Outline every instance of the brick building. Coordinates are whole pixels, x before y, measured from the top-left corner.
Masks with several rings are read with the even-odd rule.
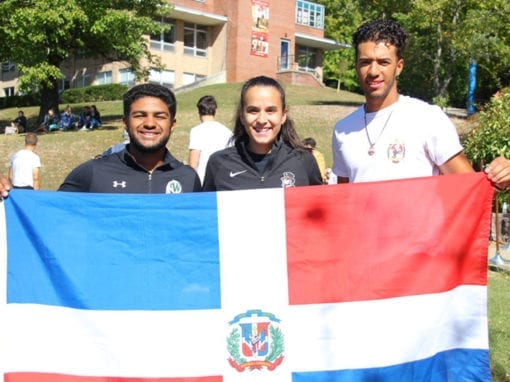
[[[325,10],[324,6],[305,0],[172,0],[173,10],[170,16],[160,21],[171,26],[170,32],[148,37],[152,53],[160,56],[165,67],[163,71],[150,70],[149,81],[169,86],[177,90],[187,87],[211,83],[241,82],[256,75],[266,75],[278,78],[282,83],[322,86],[322,62],[324,50],[345,49],[346,45],[324,37],[324,24]],[[111,62],[73,59],[63,64],[61,70],[65,77],[60,85],[61,89],[113,83],[135,84],[134,75],[125,62]],[[17,74],[15,64],[3,63],[0,81],[0,96],[16,95]]]

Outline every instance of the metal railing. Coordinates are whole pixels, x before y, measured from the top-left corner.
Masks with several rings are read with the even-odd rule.
[[[297,60],[295,55],[288,55],[286,56],[279,56],[277,59],[277,71],[284,71],[286,70],[291,71],[297,71],[302,72],[311,73],[317,78],[319,78],[319,74],[315,68],[310,65],[310,63],[315,61],[313,56],[305,56],[303,55],[297,56]]]

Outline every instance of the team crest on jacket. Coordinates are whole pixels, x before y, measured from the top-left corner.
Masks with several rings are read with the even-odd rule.
[[[405,143],[397,140],[393,142],[392,142],[388,145],[387,154],[389,160],[393,163],[398,163],[402,161],[405,157],[405,153],[406,149],[405,147]]]
[[[291,187],[295,187],[295,175],[291,172],[285,172],[281,175],[283,176],[280,178],[282,183],[281,184],[283,188]]]
[[[180,182],[176,180],[172,180],[167,183],[165,193],[168,194],[178,194],[182,193],[182,186]]]
[[[231,330],[227,340],[227,349],[230,355],[229,362],[232,367],[238,371],[266,369],[272,371],[282,363],[284,356],[284,338],[280,326],[280,320],[274,314],[257,310],[249,310],[244,313],[237,315],[229,324]]]

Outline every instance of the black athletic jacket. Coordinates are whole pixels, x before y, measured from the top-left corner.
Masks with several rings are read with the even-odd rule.
[[[177,193],[201,191],[200,180],[196,172],[189,166],[185,165],[176,159],[167,151],[165,155],[164,164],[155,169],[151,174],[137,164],[126,149],[116,153],[96,159],[90,160],[76,167],[66,178],[63,184],[59,187],[59,191],[102,193],[145,193],[149,194],[162,193]]]
[[[221,150],[211,155],[207,164],[203,187],[203,191],[213,191],[272,188],[302,186],[323,184],[318,166],[314,158],[310,152],[293,149],[281,141],[277,141],[273,145],[268,161],[263,173],[259,173],[251,157],[247,152],[244,142],[237,142],[235,146]]]

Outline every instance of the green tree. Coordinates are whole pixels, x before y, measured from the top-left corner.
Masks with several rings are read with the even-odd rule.
[[[510,88],[505,88],[493,96],[480,113],[476,116],[475,125],[467,135],[464,141],[465,152],[467,156],[479,170],[482,166],[489,163],[495,158],[499,156],[504,156],[510,159]]]
[[[470,38],[460,42],[464,43],[463,47],[466,55],[472,57],[478,64],[478,72],[479,83],[483,85],[477,88],[476,98],[483,101],[488,100],[497,90],[510,85],[510,30],[508,27],[510,24],[510,3],[506,0],[491,0],[478,3],[476,8],[469,10],[466,19],[462,33]]]
[[[357,27],[361,22],[362,16],[359,10],[357,1],[349,0],[318,0],[317,2],[325,6],[325,36],[345,44],[351,44],[352,36]],[[348,48],[325,52],[323,66],[324,77],[329,80],[336,80],[339,84],[342,83],[345,88],[352,91],[358,89],[356,74],[354,68],[354,52],[352,48]]]
[[[20,76],[20,91],[27,92],[37,90],[41,93],[40,118],[48,108],[58,109],[58,81],[63,77],[59,67],[67,60],[74,58],[95,58],[102,57],[107,60],[116,60],[127,61],[136,75],[141,77],[147,74],[147,68],[140,64],[144,58],[147,65],[158,65],[158,60],[151,54],[144,34],[157,33],[162,30],[161,24],[153,19],[156,15],[171,12],[165,0],[106,0],[102,1],[90,0],[2,0],[0,6],[0,61],[11,61],[17,63]]]
[[[480,104],[485,103],[497,89],[510,84],[510,3],[506,0],[488,0],[481,2],[477,0],[412,0],[404,2],[397,0],[316,0],[326,6],[326,21],[325,32],[326,36],[341,42],[350,43],[352,34],[362,22],[378,18],[392,18],[397,20],[407,29],[411,36],[411,42],[405,56],[405,68],[399,80],[399,87],[401,92],[431,101],[436,100],[464,107],[467,95],[469,63],[473,60],[478,63],[476,99]],[[357,85],[353,62],[354,58],[353,49],[326,52],[324,66],[325,79],[340,79],[339,62],[351,62],[350,66],[342,75],[342,83],[350,90],[357,90]]]
[[[394,14],[396,18],[405,26],[412,36],[411,44],[406,55],[406,68],[402,77],[401,86],[419,96],[428,100],[437,99],[449,100],[457,106],[465,106],[467,91],[469,63],[473,60],[478,63],[478,99],[483,102],[488,100],[487,93],[492,94],[494,90],[508,84],[509,61],[508,54],[509,31],[507,26],[510,19],[510,6],[504,0],[488,0],[483,2],[472,0],[413,0],[410,12]]]
[[[427,0],[414,0],[411,11],[404,15],[400,13],[397,17],[411,34],[411,43],[406,56],[406,68],[402,78],[402,87],[417,89],[420,97],[430,100],[434,98],[448,100],[451,96],[448,91],[450,83],[460,68],[466,68],[464,75],[467,79],[467,71],[469,59],[461,48],[459,42],[467,37],[462,34],[462,25],[465,21],[469,9],[474,6],[475,0],[436,0],[432,2]],[[467,92],[467,80],[465,88],[459,90],[464,96]]]

